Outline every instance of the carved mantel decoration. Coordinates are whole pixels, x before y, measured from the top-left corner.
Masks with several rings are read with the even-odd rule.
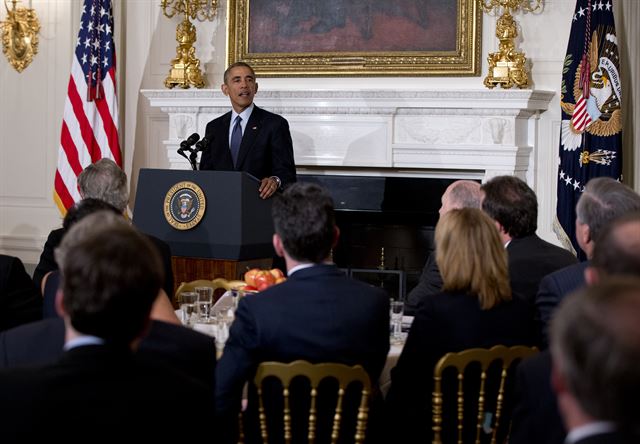
[[[39,20],[34,9],[30,8],[17,8],[16,3],[20,0],[11,0],[12,8],[10,9],[5,0],[5,6],[7,13],[7,17],[5,21],[1,23],[3,52],[6,56],[9,62],[18,72],[22,72],[31,62],[38,51],[38,46],[39,42],[38,35],[40,28]]]
[[[292,135],[296,165],[300,173],[326,174],[371,175],[486,179],[501,174],[514,174],[533,183],[537,145],[536,131],[539,113],[546,110],[554,93],[550,91],[520,90],[422,90],[365,90],[361,91],[329,90],[296,91],[292,90],[261,90],[256,98],[257,104],[288,119]],[[182,169],[190,168],[188,162],[176,153],[181,142],[194,132],[203,135],[207,122],[229,111],[229,100],[220,90],[142,90],[152,105],[168,115],[168,136],[160,150],[166,160],[155,166]]]
[[[495,10],[498,14],[503,11],[496,25],[496,35],[500,43],[498,52],[490,53],[488,57],[489,71],[484,80],[484,85],[489,88],[494,88],[497,84],[507,89],[516,86],[526,89],[529,85],[529,73],[526,64],[526,57],[524,53],[516,50],[514,40],[518,35],[517,24],[512,15],[520,8],[528,12],[535,12],[541,8],[542,0],[479,0],[486,13]]]
[[[195,47],[193,46],[197,39],[196,34],[196,28],[190,20],[213,20],[218,6],[218,0],[161,0],[161,6],[164,14],[167,18],[171,18],[176,14],[184,14],[183,20],[178,25],[176,31],[176,39],[178,43],[176,58],[172,59],[170,71],[164,83],[167,88],[178,86],[184,89],[194,86],[198,88],[203,88],[205,84],[200,67],[200,61],[195,55]]]

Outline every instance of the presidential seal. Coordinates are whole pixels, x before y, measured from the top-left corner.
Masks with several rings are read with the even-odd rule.
[[[188,181],[184,181],[176,184],[170,188],[165,197],[164,202],[164,212],[165,218],[170,225],[176,229],[181,230],[188,230],[193,228],[199,224],[204,215],[206,207],[206,201],[205,196],[201,188],[195,183]]]

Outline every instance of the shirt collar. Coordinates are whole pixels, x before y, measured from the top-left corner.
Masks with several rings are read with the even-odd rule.
[[[241,125],[245,125],[248,121],[252,112],[254,108],[254,104],[252,103],[251,105],[246,108],[240,113],[238,114],[232,107],[231,116],[231,125],[233,125],[237,116],[239,115],[242,119]]]
[[[90,335],[83,335],[72,339],[66,342],[63,348],[64,351],[67,351],[77,347],[80,347],[90,345],[103,345],[105,342],[105,340],[99,337]]]
[[[321,265],[333,265],[333,263],[329,261],[325,262],[319,263],[303,263],[293,267],[289,270],[287,274],[289,277],[294,273],[298,271],[316,266]]]
[[[609,421],[596,421],[577,427],[569,432],[565,440],[565,444],[572,444],[590,436],[613,432],[616,428],[614,423]]]

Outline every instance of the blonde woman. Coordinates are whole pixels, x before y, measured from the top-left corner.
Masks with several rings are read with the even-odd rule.
[[[393,437],[397,442],[429,442],[431,438],[431,397],[434,365],[444,354],[475,347],[487,348],[499,344],[509,345],[533,343],[533,315],[529,305],[517,299],[512,299],[507,266],[507,257],[494,222],[479,209],[466,208],[450,211],[441,218],[436,228],[436,260],[443,278],[443,291],[426,299],[417,313],[406,343],[397,365],[392,372],[392,384],[386,400],[389,415],[394,419],[388,423],[394,425]],[[444,442],[449,442],[445,436]]]

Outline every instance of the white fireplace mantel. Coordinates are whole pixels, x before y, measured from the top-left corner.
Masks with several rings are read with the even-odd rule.
[[[514,174],[532,183],[539,113],[545,111],[554,95],[552,91],[526,90],[456,90],[370,91],[314,90],[302,91],[276,90],[259,91],[255,101],[259,106],[282,115],[289,121],[293,141],[295,161],[299,171],[329,172],[340,174],[377,174],[489,178],[501,174]],[[180,142],[196,131],[203,137],[206,123],[229,110],[229,99],[217,90],[141,90],[152,107],[160,107],[169,117],[169,139],[163,142],[170,167],[176,169],[190,168],[188,162],[176,153]]]

